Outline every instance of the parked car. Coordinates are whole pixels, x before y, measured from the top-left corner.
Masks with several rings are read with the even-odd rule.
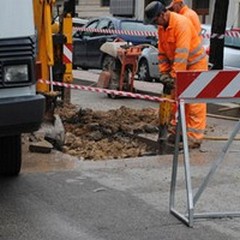
[[[158,81],[159,79],[160,73],[159,75],[158,58],[158,51],[157,47],[153,46],[149,46],[149,47],[144,48],[138,60],[138,70],[137,74],[138,76],[138,80],[146,81],[150,81],[154,80]]]
[[[155,26],[151,25],[145,25],[143,22],[132,19],[122,19],[114,17],[101,17],[89,21],[84,27],[92,29],[98,29],[100,32],[78,31],[74,33],[73,38],[73,67],[80,67],[84,69],[94,68],[97,69],[101,69],[106,55],[99,50],[102,44],[108,41],[112,41],[117,38],[120,38],[127,42],[130,42],[135,45],[144,43],[153,44],[156,42],[156,37],[138,36],[120,34],[111,34],[101,33],[101,30],[109,29],[110,30],[125,30],[132,31],[130,30],[139,31],[146,31],[156,32]]]
[[[75,29],[81,27],[82,27],[88,23],[90,21],[87,19],[77,17],[73,17],[72,19],[73,29],[73,33],[77,32],[76,31]],[[55,23],[59,24],[59,16],[58,16],[54,19]]]
[[[148,81],[152,81],[154,78],[157,82],[158,81],[160,76],[159,72],[158,63],[158,51],[157,47],[151,46],[149,47],[144,49],[141,54],[138,61],[138,71],[137,75],[139,80]],[[227,69],[240,69],[240,49],[228,47],[224,46],[224,68]],[[206,36],[206,35],[211,34],[211,27],[210,25],[202,24],[202,34]],[[203,45],[205,49],[209,48],[210,43],[210,39],[205,37],[204,39],[203,37]]]
[[[81,27],[85,25],[90,21],[87,19],[75,17],[73,19],[72,17],[73,27]]]
[[[240,56],[240,50],[238,45],[239,43],[237,39],[238,38],[229,37],[225,37],[224,58],[223,60],[224,64],[224,69],[231,69],[240,70],[240,60],[239,62]],[[206,24],[202,24],[202,34],[211,34],[211,25]],[[203,38],[203,45],[207,50],[209,53],[210,42],[210,38]]]
[[[240,33],[240,28],[228,28],[227,31],[230,31],[234,34],[230,34],[227,36],[225,36],[225,46],[232,47],[240,49],[240,38],[235,36],[236,35]]]

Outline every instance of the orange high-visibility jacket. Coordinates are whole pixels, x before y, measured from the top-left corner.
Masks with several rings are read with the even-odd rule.
[[[201,35],[201,24],[198,16],[197,13],[186,5],[183,7],[182,7],[179,13],[180,14],[188,18],[192,23],[195,29],[199,35],[200,37]]]
[[[161,73],[170,73],[173,78],[176,78],[176,70],[183,70],[194,69],[194,65],[197,64],[198,66],[198,70],[201,70],[201,63],[202,61],[203,70],[206,70],[207,57],[204,48],[202,47],[201,40],[198,35],[191,21],[184,16],[173,12],[170,12],[169,26],[165,29],[161,26],[158,27],[158,35],[159,39],[158,43],[159,57],[158,56],[159,64],[159,69]]]

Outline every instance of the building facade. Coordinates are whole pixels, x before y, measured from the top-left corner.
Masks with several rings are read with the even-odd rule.
[[[127,16],[138,19],[139,20],[143,20],[144,18],[144,10],[145,6],[154,0],[126,0],[124,3],[124,0],[110,0],[110,12],[112,15]],[[185,3],[192,8],[197,11],[199,16],[202,23],[211,24],[212,22],[213,14],[214,12],[215,0],[185,0]],[[240,0],[230,0],[229,2],[229,6],[227,23],[227,27],[239,27],[240,25]]]
[[[76,0],[76,12],[79,18],[84,18],[88,18],[87,19],[95,17],[103,16],[107,16],[111,15],[129,17],[134,18],[140,20],[144,20],[144,9],[152,0]],[[215,0],[185,0],[186,4],[196,10],[197,7],[200,19],[202,23],[211,24],[214,12]],[[240,27],[240,0],[229,0],[229,6],[227,23],[227,27]],[[65,0],[57,0],[58,4]]]
[[[76,12],[78,17],[82,18],[86,18],[88,19],[101,16],[107,16],[111,15],[109,10],[110,0],[76,0]]]

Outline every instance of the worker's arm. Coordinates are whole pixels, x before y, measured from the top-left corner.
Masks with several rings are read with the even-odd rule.
[[[187,64],[190,48],[191,41],[192,37],[192,34],[190,26],[187,26],[192,23],[187,19],[183,22],[186,24],[182,25],[182,24],[177,25],[176,29],[175,30],[175,41],[176,47],[174,55],[173,64],[171,69],[171,73],[170,73],[173,78],[176,78],[176,71],[182,70],[186,70],[187,68]]]
[[[158,60],[159,72],[162,74],[168,73],[167,74],[170,72],[171,66],[169,60],[166,55],[164,50],[163,49],[161,43],[162,45],[161,41],[158,41]],[[161,34],[159,30],[158,29],[158,34],[160,40],[161,38]]]

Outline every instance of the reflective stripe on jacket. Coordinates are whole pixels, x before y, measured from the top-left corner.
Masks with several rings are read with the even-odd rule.
[[[193,65],[200,62],[202,60],[206,63],[206,54],[204,48],[202,47],[201,40],[198,35],[191,21],[184,16],[173,12],[170,12],[169,26],[165,29],[161,26],[158,27],[158,32],[159,40],[158,44],[159,54],[158,58],[159,62],[159,68],[160,72],[169,72],[175,79],[177,70],[185,70],[189,69]]]

